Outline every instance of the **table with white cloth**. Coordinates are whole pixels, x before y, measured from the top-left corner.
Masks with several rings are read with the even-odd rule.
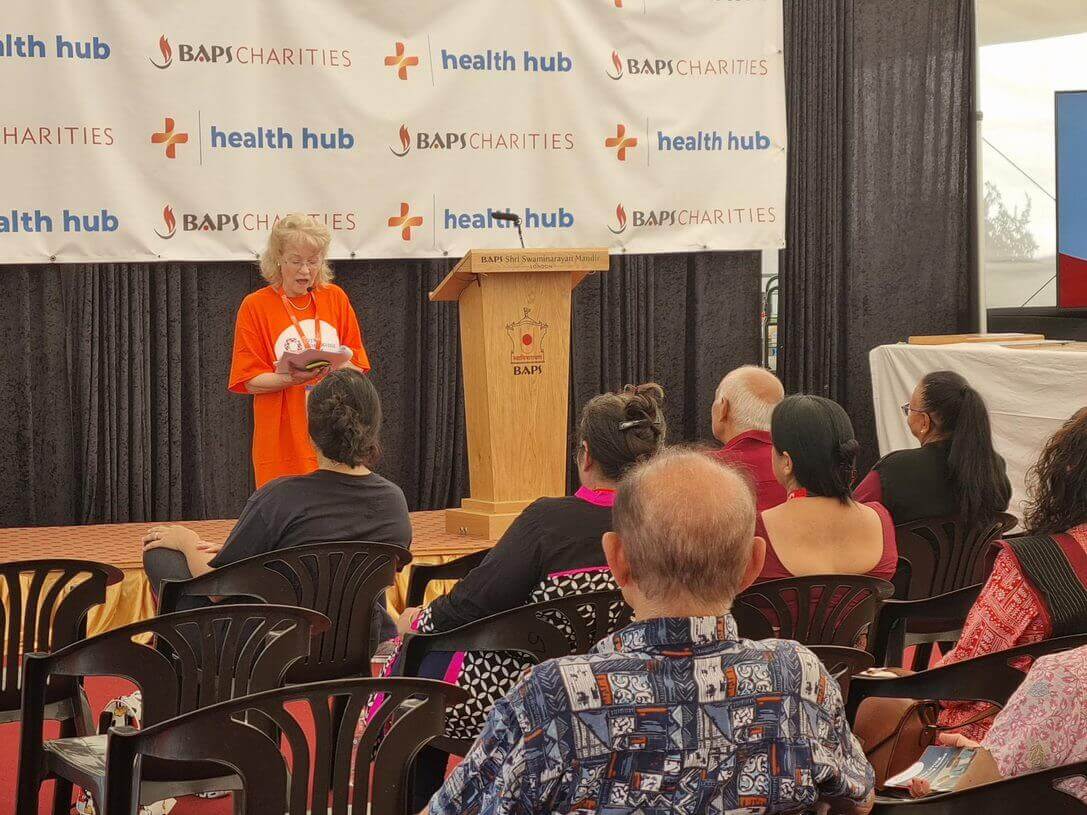
[[[990,412],[995,449],[1005,460],[1013,491],[1009,512],[1021,519],[1027,472],[1035,463],[1047,439],[1078,409],[1087,405],[1087,348],[1084,344],[1044,347],[1012,347],[990,343],[962,343],[947,345],[913,345],[904,343],[877,347],[869,353],[878,441],[881,455],[919,445],[910,432],[900,406],[908,401],[913,390],[924,374],[940,370],[951,370],[963,375],[983,397]]]

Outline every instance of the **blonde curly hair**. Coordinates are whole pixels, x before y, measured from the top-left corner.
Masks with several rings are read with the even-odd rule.
[[[260,257],[260,269],[262,277],[274,287],[282,283],[282,268],[283,256],[289,247],[296,246],[317,250],[321,256],[321,261],[315,282],[317,288],[323,287],[332,282],[334,275],[327,261],[326,256],[331,240],[331,233],[328,227],[309,215],[300,213],[291,213],[278,220],[270,232],[266,248]]]

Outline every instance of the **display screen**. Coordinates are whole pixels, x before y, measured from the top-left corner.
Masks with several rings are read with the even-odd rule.
[[[1087,91],[1056,92],[1057,247],[1058,263],[1058,306],[1066,308],[1087,307]]]

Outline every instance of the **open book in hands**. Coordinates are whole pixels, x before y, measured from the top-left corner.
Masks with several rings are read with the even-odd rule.
[[[344,345],[334,350],[308,348],[299,352],[285,351],[276,364],[275,373],[290,374],[292,369],[314,371],[321,368],[328,368],[332,370],[337,370],[348,364],[353,356],[352,350]]]

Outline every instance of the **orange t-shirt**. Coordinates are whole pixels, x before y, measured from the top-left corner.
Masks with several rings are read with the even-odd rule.
[[[257,488],[279,476],[306,474],[317,468],[316,454],[309,437],[306,407],[307,385],[296,385],[277,392],[253,395],[254,425],[252,452]],[[285,350],[300,351],[305,347],[283,304],[279,291],[270,285],[250,294],[243,300],[237,316],[232,362],[228,386],[231,391],[246,394],[245,384],[258,374],[274,372],[276,363]],[[352,364],[367,372],[371,367],[362,339],[357,317],[345,292],[333,283],[314,290],[321,324],[321,346],[329,351],[344,345],[353,351]],[[306,309],[293,312],[308,342],[316,336],[312,302]]]

